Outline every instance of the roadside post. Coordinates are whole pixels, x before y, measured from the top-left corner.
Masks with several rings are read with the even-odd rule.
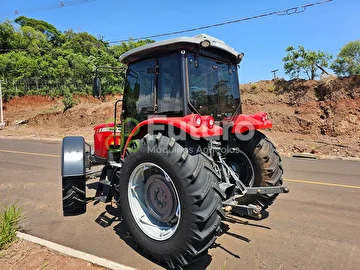
[[[1,120],[0,125],[0,129],[6,128],[5,127],[3,112],[2,98],[2,94],[1,83],[4,81],[0,80],[0,118]]]

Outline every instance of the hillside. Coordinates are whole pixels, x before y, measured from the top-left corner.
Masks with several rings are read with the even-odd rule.
[[[243,112],[249,114],[261,111],[267,111],[273,123],[273,128],[265,132],[275,144],[280,152],[284,154],[300,153],[304,152],[322,155],[345,157],[360,157],[360,128],[358,124],[360,117],[360,76],[345,78],[326,77],[318,81],[295,80],[289,81],[280,80],[270,81],[261,81],[254,83],[241,85],[243,108]],[[3,104],[5,119],[8,125],[4,130],[0,130],[0,136],[13,137],[51,138],[59,139],[67,135],[82,135],[91,141],[93,134],[93,126],[113,117],[113,106],[116,96],[108,96],[102,100],[83,96],[75,96],[78,104],[72,108],[64,112],[61,98],[54,98],[43,96],[25,96],[23,97],[16,97]]]

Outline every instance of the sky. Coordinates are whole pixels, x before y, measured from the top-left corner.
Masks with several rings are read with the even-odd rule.
[[[184,0],[180,1],[160,0],[134,0],[130,1],[108,0],[35,0],[31,1],[17,0],[0,0],[0,21],[13,20],[19,16],[25,16],[45,21],[53,25],[60,31],[73,30],[77,32],[86,32],[110,42],[133,38],[148,36],[193,28],[240,19],[323,1],[325,0],[254,0],[250,1],[238,0]],[[222,40],[237,51],[245,54],[239,73],[240,83],[246,83],[272,79],[273,75],[272,70],[278,69],[277,76],[289,79],[284,72],[282,58],[286,56],[285,50],[289,46],[304,46],[306,50],[320,50],[332,54],[334,59],[342,46],[351,41],[360,40],[360,0],[334,0],[327,3],[306,8],[302,13],[281,16],[274,15],[212,28],[158,38],[153,39],[157,41],[182,36],[193,36],[204,33]],[[62,1],[64,6],[60,7]]]

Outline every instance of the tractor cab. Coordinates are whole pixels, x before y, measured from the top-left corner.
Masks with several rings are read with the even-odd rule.
[[[210,115],[216,120],[227,119],[236,113],[241,113],[240,104],[240,97],[237,68],[244,54],[239,54],[221,40],[203,34],[193,37],[182,37],[146,45],[127,52],[120,57],[120,61],[128,66],[125,83],[124,96],[124,117],[137,119],[138,122],[155,115],[159,115],[171,117],[181,117],[189,114]]]

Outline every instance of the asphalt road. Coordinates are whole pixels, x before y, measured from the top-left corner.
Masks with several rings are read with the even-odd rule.
[[[285,182],[292,192],[288,194],[282,194],[269,209],[269,216],[265,219],[256,221],[230,215],[223,225],[227,231],[217,239],[215,247],[209,250],[209,254],[188,269],[360,269],[360,161],[310,160],[284,158]],[[128,235],[124,226],[116,217],[116,209],[109,204],[89,205],[87,213],[76,217],[62,217],[60,162],[61,146],[59,142],[48,142],[0,139],[0,195],[1,205],[17,202],[22,208],[26,218],[21,225],[29,234],[140,269],[164,269],[144,256],[136,247]]]

